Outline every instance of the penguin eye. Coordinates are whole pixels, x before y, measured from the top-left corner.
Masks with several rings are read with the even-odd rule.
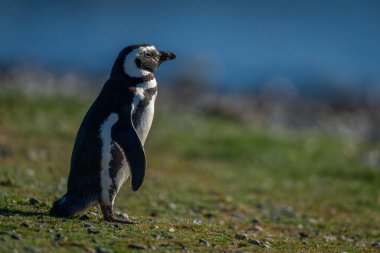
[[[152,53],[148,52],[147,53],[146,51],[145,56],[148,58],[152,57]]]

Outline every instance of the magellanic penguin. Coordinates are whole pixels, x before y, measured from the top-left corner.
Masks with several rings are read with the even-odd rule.
[[[154,46],[146,44],[127,46],[119,54],[114,64],[109,78],[96,99],[85,116],[77,134],[72,154],[70,170],[67,187],[67,193],[55,202],[50,212],[51,215],[61,217],[71,217],[83,214],[88,209],[99,203],[105,220],[113,222],[134,223],[130,220],[116,219],[113,213],[113,206],[115,197],[123,183],[127,180],[130,174],[132,189],[136,192],[143,183],[146,167],[146,160],[143,146],[151,126],[154,113],[154,104],[157,93],[157,84],[153,74],[162,62],[176,58],[174,53],[166,51],[158,51]]]

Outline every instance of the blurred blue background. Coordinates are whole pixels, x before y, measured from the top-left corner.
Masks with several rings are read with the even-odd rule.
[[[184,74],[199,75],[209,82],[231,88],[253,87],[268,77],[286,77],[298,86],[307,85],[315,85],[312,80],[328,79],[360,82],[359,86],[372,85],[380,79],[380,1],[355,1],[349,0],[319,1],[258,0],[254,1],[0,1],[0,31],[1,35],[0,62],[3,66],[20,64],[40,66],[53,71],[69,71],[93,73],[106,78],[113,62],[120,49],[127,45],[137,43],[151,43],[162,49],[171,50],[177,53],[177,63],[162,67],[159,75],[180,76]]]

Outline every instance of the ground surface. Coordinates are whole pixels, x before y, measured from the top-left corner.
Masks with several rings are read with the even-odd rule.
[[[281,133],[255,128],[246,123],[239,123],[225,119],[196,116],[190,113],[175,112],[175,117],[170,118],[167,111],[158,111],[151,133],[146,144],[148,163],[147,176],[142,188],[136,193],[131,191],[129,181],[123,187],[116,200],[116,205],[121,213],[126,213],[140,224],[134,225],[116,225],[103,222],[98,210],[94,208],[83,219],[58,219],[48,216],[47,212],[55,199],[65,192],[70,156],[75,134],[89,103],[55,96],[27,98],[16,94],[0,94],[0,252],[78,252],[123,252],[128,250],[165,252],[169,251],[292,252],[374,252],[380,251],[380,219],[380,171],[373,166],[373,155],[380,147],[373,144],[356,142],[350,139],[337,136],[327,136],[320,133]]]

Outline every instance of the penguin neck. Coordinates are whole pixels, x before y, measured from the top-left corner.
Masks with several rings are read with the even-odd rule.
[[[125,73],[126,79],[128,79],[129,86],[134,87],[140,87],[142,88],[154,85],[156,85],[156,81],[154,75],[151,73],[149,73],[149,74],[138,77],[132,77]]]
[[[156,84],[156,81],[154,75],[150,73],[150,74],[139,77],[132,77],[124,73],[120,73],[117,75],[112,75],[111,73],[110,79],[115,79],[121,81],[126,84],[127,84],[128,87],[143,87],[148,86],[146,87],[153,85],[153,83]]]
[[[146,89],[156,88],[157,87],[157,83],[155,78],[153,77],[154,78],[140,83],[136,85],[136,88],[141,88],[145,90]]]

